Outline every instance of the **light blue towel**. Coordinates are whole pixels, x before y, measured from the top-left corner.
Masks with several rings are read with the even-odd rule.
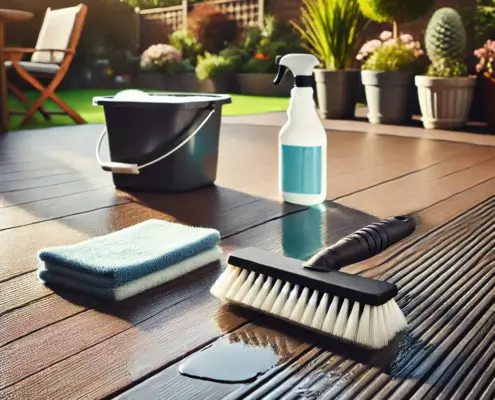
[[[53,274],[85,280],[89,284],[98,287],[117,287],[123,284],[143,277],[182,262],[214,248],[220,241],[220,234],[217,230],[210,228],[194,227],[161,220],[149,220],[133,226],[102,236],[72,245],[62,246],[42,250],[37,254],[41,271],[49,271]],[[63,274],[60,273],[63,268]]]
[[[86,279],[82,280],[80,276],[81,274],[76,277],[65,274],[56,273],[54,269],[48,270],[45,266],[41,266],[38,270],[38,276],[40,280],[46,284],[55,284],[72,291],[80,292],[101,298],[105,300],[116,301],[123,300],[158,286],[210,264],[221,262],[223,255],[221,247],[217,246],[212,249],[204,252],[198,255],[153,273],[115,287],[102,287],[90,282]],[[53,263],[48,266],[53,267]],[[59,268],[63,270],[63,266]]]

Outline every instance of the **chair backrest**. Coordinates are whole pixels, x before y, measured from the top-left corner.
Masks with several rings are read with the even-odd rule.
[[[87,5],[81,4],[77,6],[54,10],[50,8],[47,9],[37,41],[35,49],[50,49],[71,50],[75,52],[75,50],[79,41],[86,16],[87,10]],[[49,52],[41,51],[39,52],[34,52],[31,58],[31,62],[44,63],[55,63],[60,64],[64,59],[67,53],[61,52]]]

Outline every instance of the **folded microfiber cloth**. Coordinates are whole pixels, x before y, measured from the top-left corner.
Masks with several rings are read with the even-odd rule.
[[[124,284],[148,277],[150,282],[158,278],[152,279],[151,274],[165,271],[159,277],[160,284],[170,280],[166,275],[176,277],[187,273],[188,268],[198,269],[201,265],[191,265],[182,272],[178,267],[183,262],[207,252],[211,258],[210,250],[214,250],[220,241],[220,234],[216,229],[195,227],[159,220],[149,220],[139,224],[102,236],[71,245],[44,249],[38,253],[39,269],[38,275],[43,282],[65,281],[70,283],[71,287],[75,285],[83,290],[89,287],[95,290],[120,288]],[[173,271],[165,272],[173,266],[177,267]],[[210,260],[207,255],[206,260]]]
[[[77,291],[107,300],[114,301],[120,301],[133,296],[177,278],[213,262],[221,260],[223,254],[220,248],[217,246],[212,249],[176,264],[116,287],[98,287],[82,281],[78,278],[72,277],[49,270],[42,265],[38,270],[38,276],[40,280],[46,283],[53,283],[71,290]],[[57,267],[56,270],[63,269],[63,267]]]
[[[95,278],[99,282],[104,282],[104,286],[114,287],[176,264],[199,254],[216,246],[220,240],[220,235],[217,230],[209,228],[194,227],[166,221],[152,219],[106,235],[90,239],[76,244],[56,247],[42,250],[38,253],[38,258],[41,265],[48,269],[53,265],[63,266],[66,270],[66,274],[73,272]]]

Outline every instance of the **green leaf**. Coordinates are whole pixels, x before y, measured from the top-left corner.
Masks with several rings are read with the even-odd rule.
[[[296,30],[301,36],[304,42],[304,46],[318,58],[324,65],[325,69],[344,69],[348,66],[359,39],[359,33],[364,28],[366,21],[359,7],[358,0],[303,0],[303,6],[301,9],[301,24],[292,23]]]

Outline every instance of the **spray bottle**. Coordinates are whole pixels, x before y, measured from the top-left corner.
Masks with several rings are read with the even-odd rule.
[[[279,137],[279,190],[284,201],[290,203],[307,206],[319,204],[326,200],[327,190],[327,136],[317,112],[312,85],[313,79],[313,69],[320,63],[317,58],[309,54],[289,54],[277,57],[278,72],[274,80],[274,84],[279,84],[289,68],[294,76],[295,85],[291,91],[291,97],[287,113],[288,119],[281,129]]]

